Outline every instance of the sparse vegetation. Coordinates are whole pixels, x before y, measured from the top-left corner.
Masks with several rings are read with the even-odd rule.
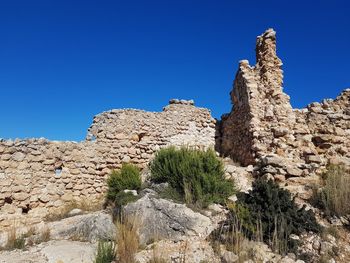
[[[139,248],[139,241],[138,234],[139,222],[136,217],[123,217],[116,221],[117,233],[115,240],[111,241],[101,240],[98,243],[97,252],[95,258],[94,263],[109,263],[113,262],[124,263],[134,263],[135,261],[134,257],[137,252]]]
[[[76,200],[71,200],[71,201],[64,204],[63,206],[56,210],[51,212],[45,217],[45,221],[56,221],[69,217],[69,212],[76,208],[80,209],[84,212],[91,212],[101,210],[103,205],[103,197],[101,194],[101,198],[96,199],[92,200],[88,199],[83,199],[78,201]]]
[[[7,241],[4,247],[0,248],[1,249],[8,250],[19,249],[23,249],[28,246],[30,246],[44,242],[46,242],[50,240],[50,229],[46,227],[40,232],[33,226],[32,226],[24,233],[20,233],[22,234],[18,235],[18,231],[16,227],[15,226],[8,230],[7,235]]]
[[[42,231],[39,236],[39,243],[45,242],[49,241],[51,236],[51,232],[49,228],[47,227],[45,227]]]
[[[238,256],[238,263],[242,263],[251,260],[255,260],[255,246],[254,248],[255,241],[262,241],[261,235],[262,237],[261,228],[257,221],[255,236],[254,238],[249,238],[245,229],[243,226],[244,220],[240,220],[236,213],[229,213],[229,219],[221,225],[221,227],[213,232],[210,239],[212,247],[217,255],[221,255],[222,251],[222,244],[226,250],[231,251]],[[229,208],[233,209],[232,208],[231,204],[229,204]],[[243,212],[246,213],[246,211]]]
[[[223,164],[216,156],[213,150],[202,151],[185,148],[177,149],[173,147],[162,149],[156,153],[154,160],[150,163],[151,177],[151,181],[155,183],[169,183],[169,186],[176,191],[183,202],[199,207],[205,207],[212,203],[218,203],[225,204],[226,198],[235,193],[234,182],[225,180]]]
[[[117,263],[134,263],[135,261],[134,256],[138,250],[139,246],[139,239],[138,234],[139,222],[136,217],[123,217],[121,221],[117,221],[116,225],[117,227],[117,235],[116,239],[117,247]]]
[[[164,263],[168,262],[160,255],[162,254],[157,247],[157,245],[155,244],[154,243],[153,248],[152,252],[153,252],[152,258],[146,263]]]
[[[327,236],[330,235],[337,239],[340,238],[339,230],[337,226],[335,226],[331,225],[331,226],[323,228],[321,234],[322,239],[326,239],[325,240],[329,237]]]
[[[327,171],[323,174],[324,186],[321,190],[315,189],[313,197],[314,206],[315,205],[324,210],[325,214],[328,216],[341,216],[350,214],[350,173],[342,166],[337,166],[333,165],[328,167]]]
[[[31,230],[32,228],[26,233],[27,242],[26,242],[28,246],[31,246],[35,244],[39,244],[43,242],[47,242],[49,241],[51,237],[51,232],[50,230],[46,225],[40,232],[37,230],[33,228],[35,230]]]
[[[116,257],[116,246],[114,242],[110,241],[102,241],[101,239],[98,243],[97,250],[95,258],[94,263],[110,263],[114,261]]]
[[[312,231],[317,233],[320,231],[320,227],[317,223],[312,211],[306,211],[304,207],[298,208],[288,191],[281,188],[271,180],[267,181],[262,179],[258,179],[253,184],[253,188],[248,194],[242,193],[238,194],[238,201],[231,209],[231,229],[237,224],[236,220],[240,221],[239,226],[243,229],[238,232],[243,232],[249,239],[257,239],[260,235],[262,240],[267,243],[277,252],[283,254],[296,248],[296,241],[290,238],[291,234],[299,234],[304,231]]]
[[[26,235],[22,234],[18,236],[17,233],[16,227],[12,227],[7,233],[7,241],[5,246],[4,249],[8,250],[19,249],[23,249],[25,246],[25,236]]]

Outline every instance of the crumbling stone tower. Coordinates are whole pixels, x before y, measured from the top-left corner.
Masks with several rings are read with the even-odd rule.
[[[257,37],[256,48],[256,58],[257,62],[255,66],[250,66],[247,60],[240,61],[239,68],[234,81],[233,89],[230,94],[233,105],[231,113],[223,116],[221,131],[222,135],[221,150],[223,154],[229,156],[245,165],[254,164],[259,157],[267,152],[278,152],[282,154],[284,151],[286,139],[291,136],[290,128],[294,126],[295,120],[295,116],[289,101],[289,96],[282,91],[283,78],[282,63],[276,53],[276,33],[273,29],[269,29],[264,33]]]

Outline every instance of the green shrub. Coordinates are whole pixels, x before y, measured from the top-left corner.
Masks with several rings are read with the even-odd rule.
[[[97,250],[95,258],[94,263],[110,263],[114,261],[116,257],[116,247],[114,242],[107,241],[103,241],[99,240]]]
[[[312,231],[317,233],[320,231],[320,227],[317,223],[314,215],[312,211],[306,211],[304,207],[298,208],[288,191],[279,187],[278,184],[270,180],[268,181],[262,179],[258,179],[253,184],[253,188],[248,194],[240,193],[237,196],[238,199],[231,212],[234,218],[238,218],[242,221],[241,224],[249,238],[254,238],[260,231],[264,241],[271,245],[274,250],[283,253],[290,251],[296,248],[296,241],[289,238],[292,233],[298,235],[305,231]]]
[[[327,171],[323,175],[324,183],[324,187],[319,192],[315,189],[313,197],[314,206],[315,205],[324,210],[326,215],[332,215],[341,216],[345,215],[350,214],[350,175],[348,171],[344,167],[340,166],[335,166],[333,165],[328,167]]]
[[[151,177],[151,181],[155,183],[161,183],[168,182],[170,186],[177,191],[185,203],[194,205],[200,207],[205,207],[211,203],[219,203],[223,204],[227,198],[235,192],[233,182],[225,180],[224,175],[224,170],[222,161],[217,158],[213,150],[202,151],[185,148],[177,149],[173,147],[162,149],[156,153],[155,159],[150,163]]]
[[[118,194],[122,191],[127,189],[130,190],[139,190],[141,187],[142,182],[139,169],[135,166],[131,164],[123,164],[121,169],[119,171],[113,170],[109,177],[107,181],[108,188],[107,195],[107,200],[114,202],[115,201]]]
[[[138,196],[134,196],[131,192],[127,192],[121,191],[116,195],[114,203],[113,215],[113,218],[116,219],[120,220],[122,218],[123,214],[123,207],[129,203],[134,202],[139,198]]]

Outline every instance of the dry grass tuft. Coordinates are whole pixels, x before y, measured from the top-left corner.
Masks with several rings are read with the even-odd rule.
[[[45,217],[46,222],[47,221],[58,221],[63,219],[69,217],[69,212],[76,208],[80,209],[84,212],[92,212],[100,210],[104,209],[103,208],[104,198],[102,195],[100,198],[92,200],[87,200],[85,199],[77,201],[78,200],[73,200],[64,204],[61,208],[51,213]]]
[[[138,238],[139,221],[137,217],[122,217],[122,219],[116,222],[117,230],[117,235],[116,239],[117,247],[117,253],[118,263],[134,263],[135,261],[134,257],[139,247],[139,236]]]
[[[324,187],[319,191],[315,190],[314,192],[313,199],[316,205],[317,205],[323,209],[327,215],[334,215],[341,216],[350,214],[350,175],[349,170],[344,169],[346,167],[333,165],[328,167],[327,172],[323,175],[324,181]]]
[[[40,242],[38,243],[44,242],[48,242],[50,240],[51,236],[51,232],[49,228],[47,227],[45,227],[40,234],[39,239]]]
[[[157,250],[157,245],[154,245],[153,248],[152,252],[153,252],[152,258],[146,263],[167,263],[166,259],[165,259],[160,255],[162,254],[159,250],[158,248]]]
[[[25,247],[25,237],[22,233],[19,237],[17,234],[17,229],[16,227],[12,227],[7,233],[7,241],[4,248],[5,250],[22,249]]]

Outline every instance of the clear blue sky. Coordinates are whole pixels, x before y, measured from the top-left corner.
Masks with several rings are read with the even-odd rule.
[[[0,0],[0,137],[5,138],[43,137],[60,140],[83,140],[94,115],[113,108],[139,108],[159,112],[170,98],[195,99],[196,105],[210,108],[217,119],[231,108],[229,95],[239,59],[249,59],[252,65],[255,61],[254,49],[256,36],[271,26],[277,31],[278,43],[278,53],[284,62],[285,82],[285,91],[291,96],[293,107],[302,107],[311,102],[337,96],[342,90],[350,86],[350,1],[261,1],[179,0],[169,1],[165,0],[119,1],[14,0],[8,1]]]

